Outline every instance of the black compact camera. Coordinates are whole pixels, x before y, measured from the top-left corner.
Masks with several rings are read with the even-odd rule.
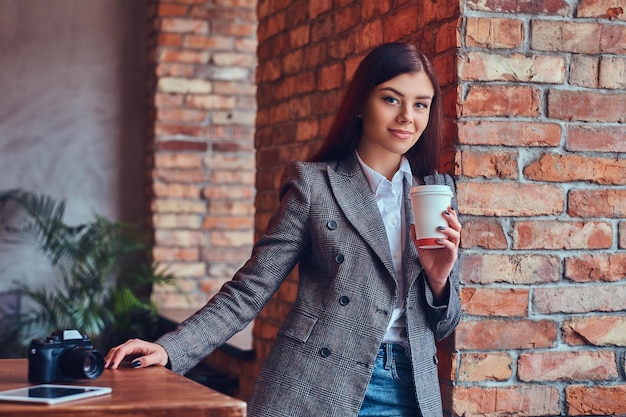
[[[91,341],[88,337],[77,330],[71,329],[67,330],[57,330],[47,337],[31,340],[28,356],[28,380],[34,383],[47,383],[55,381],[69,381],[77,379],[96,379],[101,375],[104,369],[104,357],[100,352],[94,349]]]

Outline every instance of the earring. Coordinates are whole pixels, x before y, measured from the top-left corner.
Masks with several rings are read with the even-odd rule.
[[[360,113],[356,115],[357,118],[362,119],[363,118],[361,114]]]

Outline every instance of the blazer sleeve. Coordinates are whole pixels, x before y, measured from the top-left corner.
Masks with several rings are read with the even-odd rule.
[[[279,207],[270,220],[266,233],[254,246],[251,257],[205,306],[179,325],[177,329],[162,336],[156,342],[164,347],[168,355],[171,369],[177,373],[184,374],[254,319],[271,298],[297,263],[303,250],[308,246],[308,219],[310,196],[310,184],[305,166],[301,163],[294,163],[286,168],[281,182]]]
[[[424,275],[419,281],[424,286],[423,290],[426,300],[427,317],[431,328],[437,341],[446,337],[452,333],[460,321],[461,315],[460,287],[459,276],[459,261],[458,257],[448,277],[448,298],[446,303],[441,305],[435,305],[434,300],[434,296]],[[454,181],[451,175],[435,173],[436,174],[425,178],[425,182],[429,184],[449,185],[453,193],[451,204],[458,214],[458,208],[456,196],[456,189]],[[426,274],[422,269],[421,274]]]

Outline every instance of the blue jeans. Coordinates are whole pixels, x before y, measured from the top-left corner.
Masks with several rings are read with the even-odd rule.
[[[383,343],[377,355],[372,377],[368,386],[365,397],[358,416],[363,417],[416,417],[421,415],[416,400],[415,391],[412,373],[411,360],[407,355],[403,346]]]

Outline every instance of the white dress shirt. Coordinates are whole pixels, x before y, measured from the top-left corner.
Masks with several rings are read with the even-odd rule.
[[[403,190],[404,178],[411,185],[412,181],[412,173],[408,160],[403,156],[399,168],[390,181],[365,163],[357,153],[357,157],[374,195],[385,226],[392,258],[396,282],[398,289],[398,298],[396,306],[393,310],[390,322],[383,340],[385,342],[407,345],[405,309],[405,298],[404,279],[402,271],[402,257],[405,239],[405,217],[403,199]]]

